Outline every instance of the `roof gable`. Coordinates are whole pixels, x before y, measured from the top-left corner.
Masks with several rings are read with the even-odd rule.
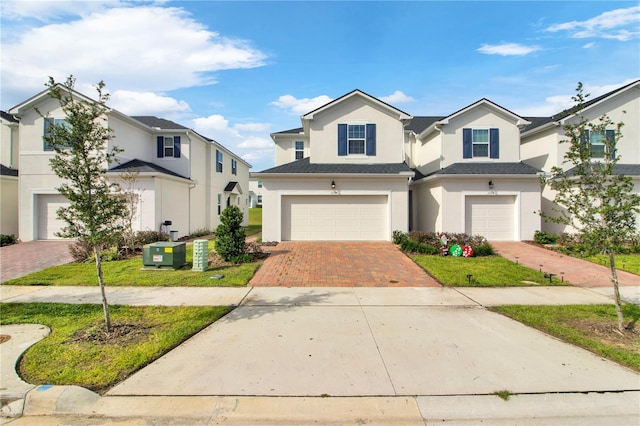
[[[397,115],[399,120],[409,120],[413,117],[409,114],[378,99],[358,89],[356,89],[304,115],[301,117],[303,121],[308,120],[313,120],[317,114],[319,114],[331,108],[340,103],[359,97],[375,105],[379,108],[385,110],[392,115]]]

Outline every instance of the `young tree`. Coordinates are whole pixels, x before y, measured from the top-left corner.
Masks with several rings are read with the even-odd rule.
[[[232,205],[223,210],[220,218],[221,222],[218,226],[215,232],[216,236],[215,245],[216,252],[226,261],[231,261],[238,263],[243,260],[246,253],[245,233],[242,227],[243,215],[242,211],[236,206]]]
[[[48,84],[50,96],[59,102],[65,114],[65,123],[49,125],[46,140],[54,150],[55,156],[50,161],[51,169],[64,181],[57,190],[69,200],[69,206],[58,209],[57,214],[66,224],[57,235],[64,238],[75,238],[86,241],[93,247],[98,281],[100,287],[107,332],[111,332],[111,323],[105,289],[101,261],[101,249],[113,244],[123,232],[123,218],[126,214],[126,200],[119,194],[120,188],[117,184],[109,182],[106,177],[109,164],[115,160],[116,153],[120,151],[116,147],[108,149],[108,141],[113,137],[110,130],[106,125],[106,108],[104,104],[110,97],[103,92],[105,85],[102,81],[96,85],[98,97],[96,102],[87,100],[74,93],[75,79],[70,75],[64,84],[57,83],[50,77]]]
[[[126,213],[123,219],[123,224],[124,230],[122,235],[127,254],[133,251],[135,244],[135,239],[134,222],[138,214],[138,204],[144,190],[137,191],[138,184],[139,172],[130,168],[122,173],[120,177],[123,183],[121,187],[122,191],[122,195],[126,203]]]
[[[583,87],[580,82],[576,90],[577,94],[572,98],[576,104],[570,111],[574,117],[564,127],[566,139],[560,142],[568,144],[568,150],[564,157],[563,167],[552,167],[551,177],[543,178],[543,183],[547,184],[556,192],[554,214],[550,215],[541,214],[547,220],[553,222],[572,226],[582,237],[585,247],[593,253],[603,253],[609,256],[615,303],[618,319],[618,329],[622,332],[624,325],[624,317],[621,307],[615,255],[616,249],[627,241],[636,231],[636,215],[640,210],[640,195],[632,193],[633,185],[632,179],[617,172],[616,165],[620,159],[616,149],[617,144],[621,137],[622,122],[614,124],[608,116],[604,115],[595,123],[588,122],[582,114],[585,101],[589,95],[583,93]],[[600,143],[596,147],[590,143],[597,139]]]

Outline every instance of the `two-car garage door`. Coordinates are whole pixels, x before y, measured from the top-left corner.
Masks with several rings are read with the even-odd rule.
[[[465,225],[467,234],[476,235],[482,235],[490,241],[514,241],[514,225],[515,219],[514,210],[515,196],[467,196],[465,199]]]
[[[282,240],[304,241],[319,240],[342,240],[346,241],[361,240],[388,240],[388,207],[386,195],[368,195],[346,196],[334,195],[336,196],[282,196]]]

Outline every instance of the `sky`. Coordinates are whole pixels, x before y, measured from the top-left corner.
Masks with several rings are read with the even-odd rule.
[[[128,115],[153,115],[175,121],[219,142],[251,164],[254,172],[274,166],[274,144],[269,134],[301,126],[300,116],[357,88],[412,115],[446,116],[484,97],[521,116],[549,116],[569,107],[579,81],[592,98],[640,78],[640,3],[636,1],[316,1],[23,1],[1,0],[0,5],[0,108],[5,111],[45,89],[49,76],[62,83],[71,74],[77,79],[76,90],[95,98],[95,84],[103,80],[111,97],[108,105]]]

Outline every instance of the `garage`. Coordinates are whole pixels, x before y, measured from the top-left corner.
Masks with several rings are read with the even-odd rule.
[[[515,228],[514,224],[515,220],[514,208],[515,200],[515,196],[467,196],[465,199],[465,233],[475,235],[482,235],[490,241],[513,241]]]
[[[68,206],[68,201],[63,195],[57,194],[42,194],[36,196],[37,226],[37,238],[41,240],[56,239],[61,239],[54,234],[61,230],[65,223],[57,217],[57,211],[60,207],[64,207]]]
[[[358,195],[354,196],[337,195],[333,196],[282,196],[282,240],[303,241],[325,240],[360,241],[388,240],[388,203],[386,195]]]

